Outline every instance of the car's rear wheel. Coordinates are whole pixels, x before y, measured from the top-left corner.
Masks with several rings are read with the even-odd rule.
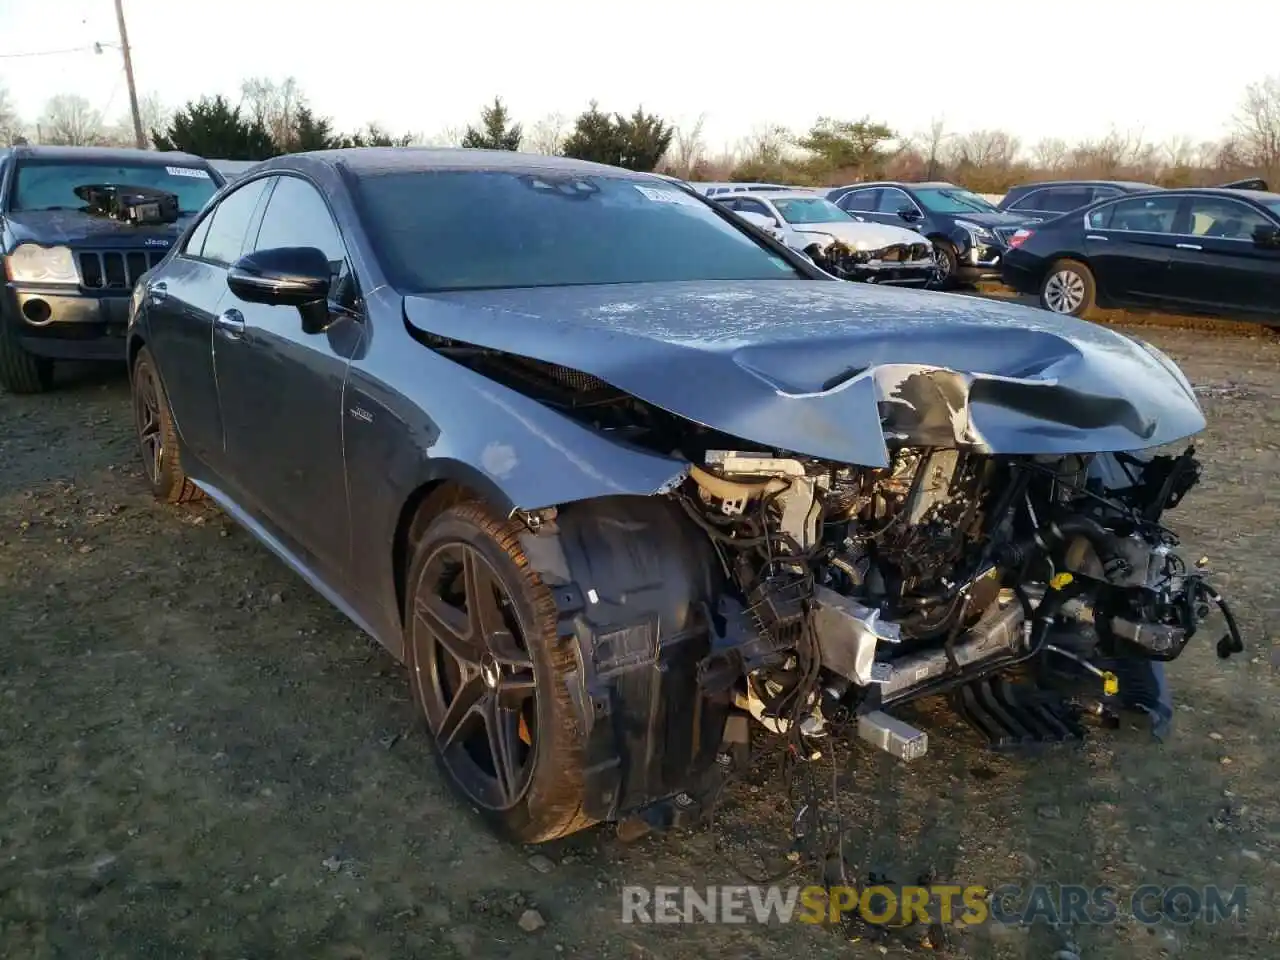
[[[16,332],[6,317],[0,316],[0,385],[13,394],[36,394],[48,390],[53,384],[53,362],[49,359],[32,355],[21,346]]]
[[[1043,308],[1059,314],[1085,318],[1096,303],[1096,284],[1091,271],[1086,265],[1074,260],[1064,259],[1055,262],[1046,273],[1041,286],[1040,301]]]
[[[574,641],[558,636],[555,600],[530,565],[519,542],[520,525],[492,514],[482,503],[470,502],[449,507],[430,523],[415,549],[406,590],[405,641],[412,686],[427,723],[441,767],[454,790],[503,833],[522,842],[543,842],[589,827],[593,821],[583,813],[584,733],[571,704],[569,678],[579,670]]]
[[[135,425],[144,474],[155,498],[170,503],[184,503],[202,498],[203,494],[187,477],[182,467],[178,440],[171,413],[153,358],[148,348],[142,347],[136,356],[131,373],[131,387]]]

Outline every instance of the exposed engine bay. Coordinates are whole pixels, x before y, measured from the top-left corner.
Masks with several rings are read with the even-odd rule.
[[[1190,448],[1179,457],[994,458],[950,449],[901,448],[887,469],[852,468],[743,451],[710,451],[703,467],[693,467],[682,505],[713,541],[734,590],[721,598],[726,645],[705,661],[710,684],[737,683],[737,704],[780,734],[797,722],[806,737],[821,736],[831,719],[866,716],[898,703],[945,690],[1042,655],[1063,657],[1079,664],[1130,657],[1167,661],[1180,655],[1214,602],[1224,610],[1231,633],[1218,645],[1222,657],[1242,648],[1230,611],[1197,569],[1189,569],[1176,550],[1178,539],[1158,521],[1198,481],[1199,467]],[[891,735],[874,723],[861,723],[859,731],[904,757],[914,756],[921,745],[883,743]],[[1113,675],[1095,667],[1103,686],[1114,687]]]

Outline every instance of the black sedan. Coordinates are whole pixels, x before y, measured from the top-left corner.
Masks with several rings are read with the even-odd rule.
[[[1023,229],[1013,237],[1003,265],[1003,282],[1020,292],[1038,295],[1042,306],[1057,313],[1085,316],[1094,306],[1125,307],[1228,316],[1274,323],[1280,320],[1280,195],[1251,190],[1219,189],[1158,190],[1114,199]]]
[[[915,183],[895,182],[876,182],[837,187],[827,192],[827,198],[856,219],[905,226],[924,235],[934,246],[942,285],[1000,278],[1000,259],[1013,233],[1029,220],[1002,212],[982,197],[959,186],[942,182]]]
[[[1069,180],[1022,184],[1011,188],[1001,199],[997,206],[1000,211],[1015,215],[1029,223],[1052,219],[1097,202],[1130,193],[1145,192],[1160,188],[1150,184],[1128,181]]]
[[[1140,453],[1201,431],[1205,422],[1193,392],[1167,356],[1114,332],[1027,307],[839,282],[717,204],[659,177],[558,158],[476,150],[371,149],[290,155],[267,161],[221,191],[134,293],[127,344],[138,445],[153,494],[172,503],[208,496],[409,667],[410,683],[449,783],[510,836],[536,842],[632,814],[666,825],[710,800],[755,718],[787,757],[810,757],[834,716],[855,716],[860,735],[901,758],[919,756],[927,738],[884,711],[921,696],[988,680],[1063,642],[1079,660],[1119,657],[1142,667],[1177,656],[1194,633],[1203,592],[1196,576],[1178,576],[1160,526],[1133,526],[1135,512],[1154,520],[1195,482],[1195,463]],[[1095,557],[1141,576],[1098,587],[1102,574],[1049,576]],[[1054,629],[1068,601],[1099,627],[1059,638]]]

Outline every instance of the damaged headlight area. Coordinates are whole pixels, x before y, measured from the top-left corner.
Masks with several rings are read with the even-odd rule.
[[[874,249],[864,245],[854,245],[835,238],[824,245],[813,245],[806,250],[817,265],[838,278],[852,281],[888,283],[923,283],[933,279],[937,268],[931,244],[923,240],[917,243],[891,243]]]

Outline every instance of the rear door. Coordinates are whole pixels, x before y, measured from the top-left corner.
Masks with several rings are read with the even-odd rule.
[[[230,193],[200,219],[179,252],[160,268],[150,286],[147,306],[149,346],[158,363],[162,380],[183,445],[199,460],[220,471],[223,441],[213,367],[212,344],[213,322],[221,302],[231,295],[226,285],[227,266],[241,256],[247,231],[264,197],[266,180],[252,180]]]
[[[1197,310],[1255,315],[1280,314],[1280,251],[1258,247],[1253,243],[1253,233],[1258,226],[1276,226],[1275,222],[1251,205],[1229,197],[1209,195],[1190,195],[1180,229],[1185,235],[1179,236],[1171,276],[1171,294],[1177,301]]]
[[[868,188],[853,190],[848,192],[839,198],[836,205],[857,219],[865,221],[869,219],[869,215],[877,209],[879,202],[880,188]]]
[[[360,343],[364,328],[358,320],[335,309],[329,329],[319,334],[304,334],[298,308],[246,302],[229,292],[222,304],[213,339],[219,404],[224,422],[229,479],[294,554],[332,583],[346,571],[349,553],[349,521],[342,442],[342,402],[349,360]],[[345,243],[326,201],[314,185],[298,176],[275,176],[260,226],[248,250],[306,246],[322,249],[333,267],[335,299],[353,283]]]
[[[1171,263],[1178,239],[1175,231],[1181,200],[1177,195],[1161,193],[1139,195],[1118,200],[1085,213],[1084,249],[1102,294],[1112,302],[1155,307],[1168,302]]]

